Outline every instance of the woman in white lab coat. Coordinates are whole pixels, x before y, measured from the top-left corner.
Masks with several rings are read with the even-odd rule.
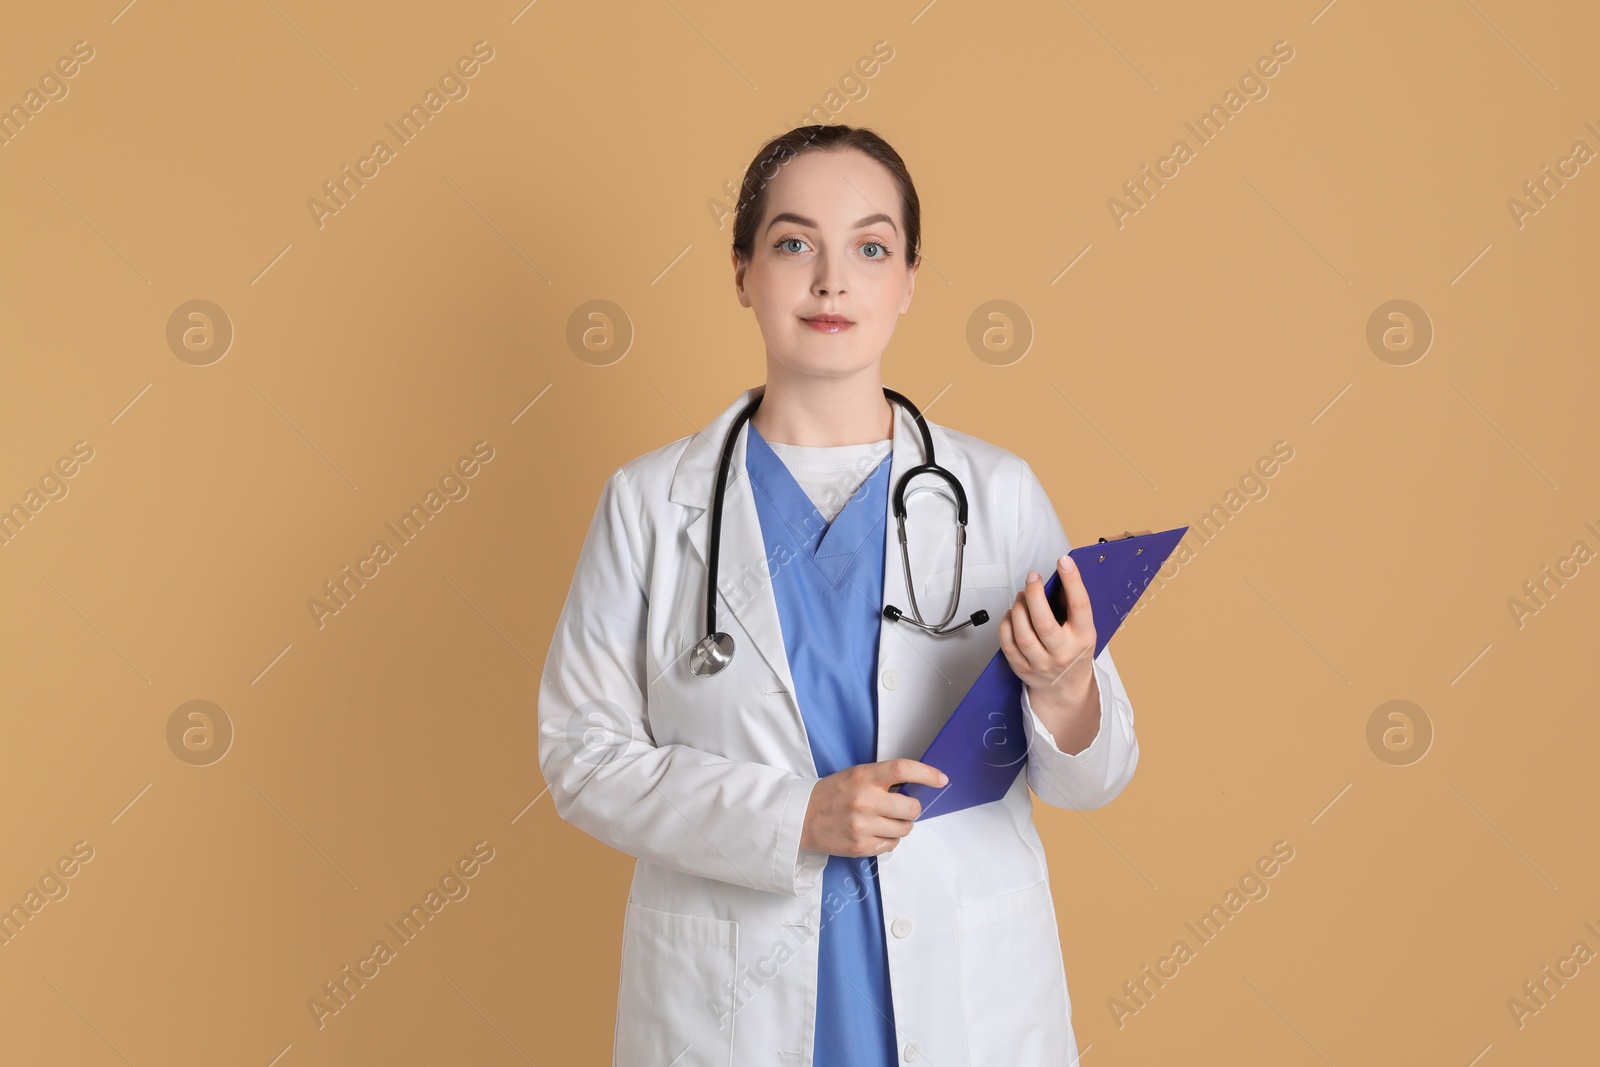
[[[604,483],[551,644],[539,692],[540,764],[560,816],[637,860],[626,909],[613,1058],[618,1067],[773,1064],[880,1067],[922,1058],[938,1066],[1076,1064],[1077,1051],[1044,850],[1033,823],[1029,789],[1055,807],[1092,809],[1110,802],[1132,778],[1138,757],[1131,706],[1108,651],[1095,658],[1092,616],[1059,519],[1030,466],[1008,450],[927,420],[937,460],[963,484],[970,509],[960,585],[960,619],[983,609],[992,621],[938,635],[914,624],[888,488],[925,459],[918,422],[885,395],[880,365],[897,320],[910,309],[919,261],[920,205],[901,156],[869,129],[811,125],[768,142],[745,174],[731,257],[739,303],[753,309],[766,345],[767,382],[744,391],[705,429],[622,464]],[[1003,799],[915,822],[920,803],[890,788],[904,782],[945,785],[942,771],[916,761],[998,647],[1022,681],[1028,763]],[[939,479],[920,474],[906,494],[907,551],[922,618],[937,624],[955,592],[957,526],[953,494]],[[730,449],[718,562],[717,628],[733,638],[733,659],[710,675],[690,670],[705,629],[713,493],[726,436],[755,397],[760,398]],[[1069,597],[1068,623],[1057,624],[1036,571],[1055,562]],[[907,619],[883,619],[882,606],[900,605]]]

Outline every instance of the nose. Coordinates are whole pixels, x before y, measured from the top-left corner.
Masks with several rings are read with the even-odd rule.
[[[814,261],[816,272],[813,287],[816,296],[821,297],[832,295],[839,295],[845,292],[845,284],[843,274],[842,258],[825,250],[818,253]]]

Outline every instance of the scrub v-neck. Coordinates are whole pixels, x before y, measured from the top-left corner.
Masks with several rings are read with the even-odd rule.
[[[887,483],[890,453],[883,457],[830,524],[780,457],[750,423],[747,444],[747,470],[752,476],[752,486],[765,496],[788,529],[788,543],[813,561],[835,586],[839,585],[859,552],[872,543],[867,535],[881,531],[885,516],[884,508],[865,506],[867,498],[875,494],[881,483]],[[754,475],[757,468],[765,475],[758,480]]]
[[[882,458],[892,447],[892,441],[881,440],[859,444],[815,447],[772,442],[766,442],[784,463],[804,492],[822,514],[825,521],[832,522]]]

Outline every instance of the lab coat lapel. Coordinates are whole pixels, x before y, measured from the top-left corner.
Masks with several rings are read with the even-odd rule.
[[[748,421],[734,443],[724,498],[718,570],[717,626],[735,639],[735,654],[753,644],[789,694],[794,692],[766,555],[763,535],[745,465]],[[691,549],[704,567],[711,534],[712,498],[724,440],[730,427],[748,402],[765,389],[764,384],[747,390],[689,443],[675,473],[669,499],[703,511],[687,529]],[[703,578],[696,606],[696,640],[704,624]]]
[[[898,525],[894,516],[895,491],[906,471],[926,462],[921,434],[914,417],[902,406],[894,404],[896,416],[883,530],[885,556],[884,603],[896,605],[909,614],[910,604],[904,577],[904,565],[899,545]],[[908,523],[908,537],[912,559],[913,573],[925,573],[928,565],[929,531],[924,527],[913,527]],[[940,429],[929,421],[929,428],[935,445],[936,459],[966,484],[965,473]],[[892,636],[899,638],[901,632],[915,629],[885,620],[880,648],[880,659]],[[912,491],[918,488],[937,488],[945,484],[937,476],[924,474],[906,486],[908,501]]]
[[[879,633],[879,675],[905,680],[879,689],[877,759],[921,756],[921,750],[908,750],[908,738],[925,731],[925,697],[951,681],[938,670],[937,642],[955,638],[929,635],[909,623],[882,620]],[[895,490],[906,471],[926,463],[922,437],[915,418],[903,407],[895,403],[896,418],[884,522],[884,605],[893,605],[912,617],[894,508]],[[937,510],[943,522],[933,529],[924,521],[906,523],[913,578],[926,578],[937,547],[954,542],[956,527],[954,508],[946,503]],[[927,419],[937,462],[960,481],[969,497],[969,548],[977,525],[985,520],[971,510],[977,506],[977,490],[966,451],[957,449],[942,427]],[[949,492],[944,479],[924,473],[906,485],[909,509],[913,491],[921,487]]]

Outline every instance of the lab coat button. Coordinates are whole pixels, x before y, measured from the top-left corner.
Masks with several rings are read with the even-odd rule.
[[[891,931],[895,937],[904,938],[908,936],[912,929],[912,922],[908,919],[903,917],[894,920],[891,926]]]
[[[916,1060],[920,1054],[920,1050],[917,1044],[911,1043],[906,1046],[904,1053],[904,1059],[908,1062]]]
[[[897,671],[893,667],[882,671],[881,680],[884,689],[893,690],[897,689],[900,683],[900,677]]]

